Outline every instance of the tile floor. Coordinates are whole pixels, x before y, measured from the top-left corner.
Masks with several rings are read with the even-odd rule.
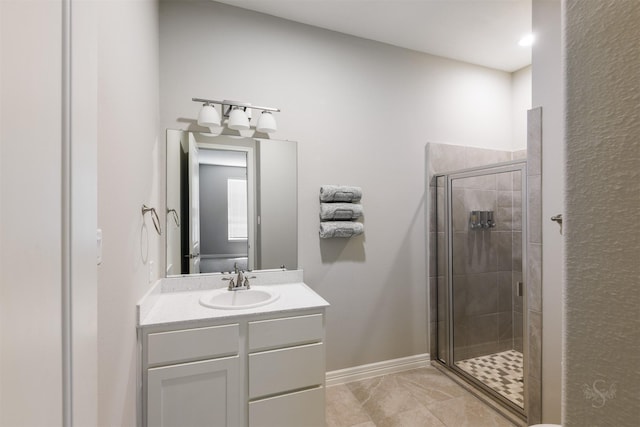
[[[326,427],[513,427],[514,425],[479,400],[434,367],[428,367],[330,387],[326,391]]]

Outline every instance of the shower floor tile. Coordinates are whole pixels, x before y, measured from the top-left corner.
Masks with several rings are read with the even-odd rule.
[[[510,350],[502,352],[478,357],[456,362],[456,366],[468,373],[496,391],[500,394],[514,403],[522,407],[524,405],[523,394],[523,358],[522,353],[514,350]]]

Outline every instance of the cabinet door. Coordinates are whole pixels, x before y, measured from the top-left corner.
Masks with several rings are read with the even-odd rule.
[[[223,426],[234,427],[238,426],[240,417],[239,372],[239,356],[148,369],[147,414],[147,427],[219,427]]]

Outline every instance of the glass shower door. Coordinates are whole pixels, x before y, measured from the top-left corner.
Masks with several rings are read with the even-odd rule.
[[[451,174],[437,177],[436,229],[437,259],[438,359],[471,381],[475,382],[508,405],[522,410],[524,406],[523,379],[524,328],[523,255],[524,242],[523,219],[524,164],[514,164]]]

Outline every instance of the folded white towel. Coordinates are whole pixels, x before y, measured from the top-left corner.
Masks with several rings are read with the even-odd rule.
[[[353,220],[359,218],[363,213],[362,205],[351,203],[320,203],[320,218],[322,221],[341,220]]]
[[[361,187],[333,185],[323,185],[320,189],[320,202],[356,202],[360,200],[362,196],[362,191]]]
[[[329,222],[320,222],[320,238],[347,238],[362,234],[364,230],[363,224],[358,222],[344,221],[329,221]]]

